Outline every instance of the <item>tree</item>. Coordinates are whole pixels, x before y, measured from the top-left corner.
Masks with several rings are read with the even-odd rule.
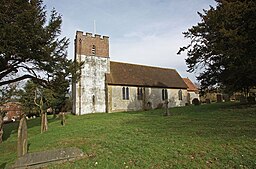
[[[67,54],[66,49],[70,41],[66,37],[58,39],[61,32],[61,26],[62,20],[60,15],[53,9],[47,23],[46,11],[44,6],[42,0],[2,0],[0,8],[0,52],[0,86],[26,79],[32,79],[44,86],[49,85],[50,80],[54,79],[59,72],[67,73],[71,73],[71,70],[74,71],[74,65],[72,61],[67,59]]]
[[[187,56],[186,63],[188,67],[188,72],[193,72],[196,70],[203,70],[197,78],[200,81],[202,89],[215,86],[221,86],[233,92],[238,91],[243,91],[248,94],[249,89],[256,85],[256,58],[255,60],[256,52],[256,1],[252,0],[216,0],[217,4],[216,8],[212,7],[208,10],[204,10],[204,13],[198,13],[201,18],[201,22],[191,28],[186,32],[183,33],[185,37],[192,41],[185,47],[181,47],[178,53],[179,54],[184,51],[187,51]]]
[[[6,85],[26,79],[31,79],[35,82],[47,88],[54,88],[54,85],[60,75],[64,75],[65,79],[71,78],[71,73],[75,81],[79,76],[80,71],[77,73],[83,63],[73,63],[72,60],[67,59],[67,54],[66,50],[70,41],[66,37],[60,38],[62,18],[56,11],[55,9],[52,10],[48,20],[47,19],[45,7],[43,4],[43,0],[2,0],[0,7],[0,87]]]
[[[23,111],[28,117],[34,115],[38,114],[39,116],[39,110],[35,104],[34,102],[35,92],[35,91],[40,90],[41,92],[42,88],[42,87],[35,83],[31,80],[28,80],[23,88],[20,93],[20,98],[19,100],[22,105],[23,109]]]

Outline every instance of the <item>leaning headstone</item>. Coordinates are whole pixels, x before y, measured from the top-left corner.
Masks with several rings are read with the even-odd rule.
[[[206,99],[206,103],[209,104],[211,103],[210,99]]]
[[[167,99],[164,104],[165,106],[165,116],[169,116],[170,114],[168,107],[168,105],[169,101]]]
[[[220,103],[222,102],[222,95],[221,94],[217,94],[216,98],[217,96],[217,102]]]
[[[27,135],[27,124],[25,114],[20,121],[18,131],[18,138],[17,149],[17,153],[18,157],[20,157],[26,154],[27,152],[27,138],[28,140]]]
[[[61,125],[64,126],[65,126],[66,119],[65,118],[65,112],[60,112]]]

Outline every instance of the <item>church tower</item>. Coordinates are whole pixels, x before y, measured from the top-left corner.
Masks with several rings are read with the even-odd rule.
[[[77,115],[99,112],[107,112],[106,100],[106,87],[107,89],[106,82],[106,73],[110,73],[109,48],[109,37],[95,34],[94,37],[91,32],[84,35],[82,31],[77,31],[75,41],[75,54],[74,59],[79,62],[85,62],[81,70],[81,76],[77,83],[73,84],[73,112]]]

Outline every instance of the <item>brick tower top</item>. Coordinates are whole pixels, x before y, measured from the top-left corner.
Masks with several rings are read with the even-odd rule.
[[[109,38],[110,37],[106,36],[101,37],[101,35],[95,34],[93,37],[92,33],[87,33],[84,35],[82,31],[78,31],[76,32],[75,47],[75,54],[90,56],[95,56],[108,58],[109,56]]]

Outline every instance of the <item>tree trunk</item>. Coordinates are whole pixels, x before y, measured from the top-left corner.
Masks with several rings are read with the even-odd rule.
[[[41,133],[42,133],[48,130],[47,114],[43,112],[41,114]]]
[[[3,115],[0,111],[0,143],[2,143],[3,139],[2,141],[3,131]]]

